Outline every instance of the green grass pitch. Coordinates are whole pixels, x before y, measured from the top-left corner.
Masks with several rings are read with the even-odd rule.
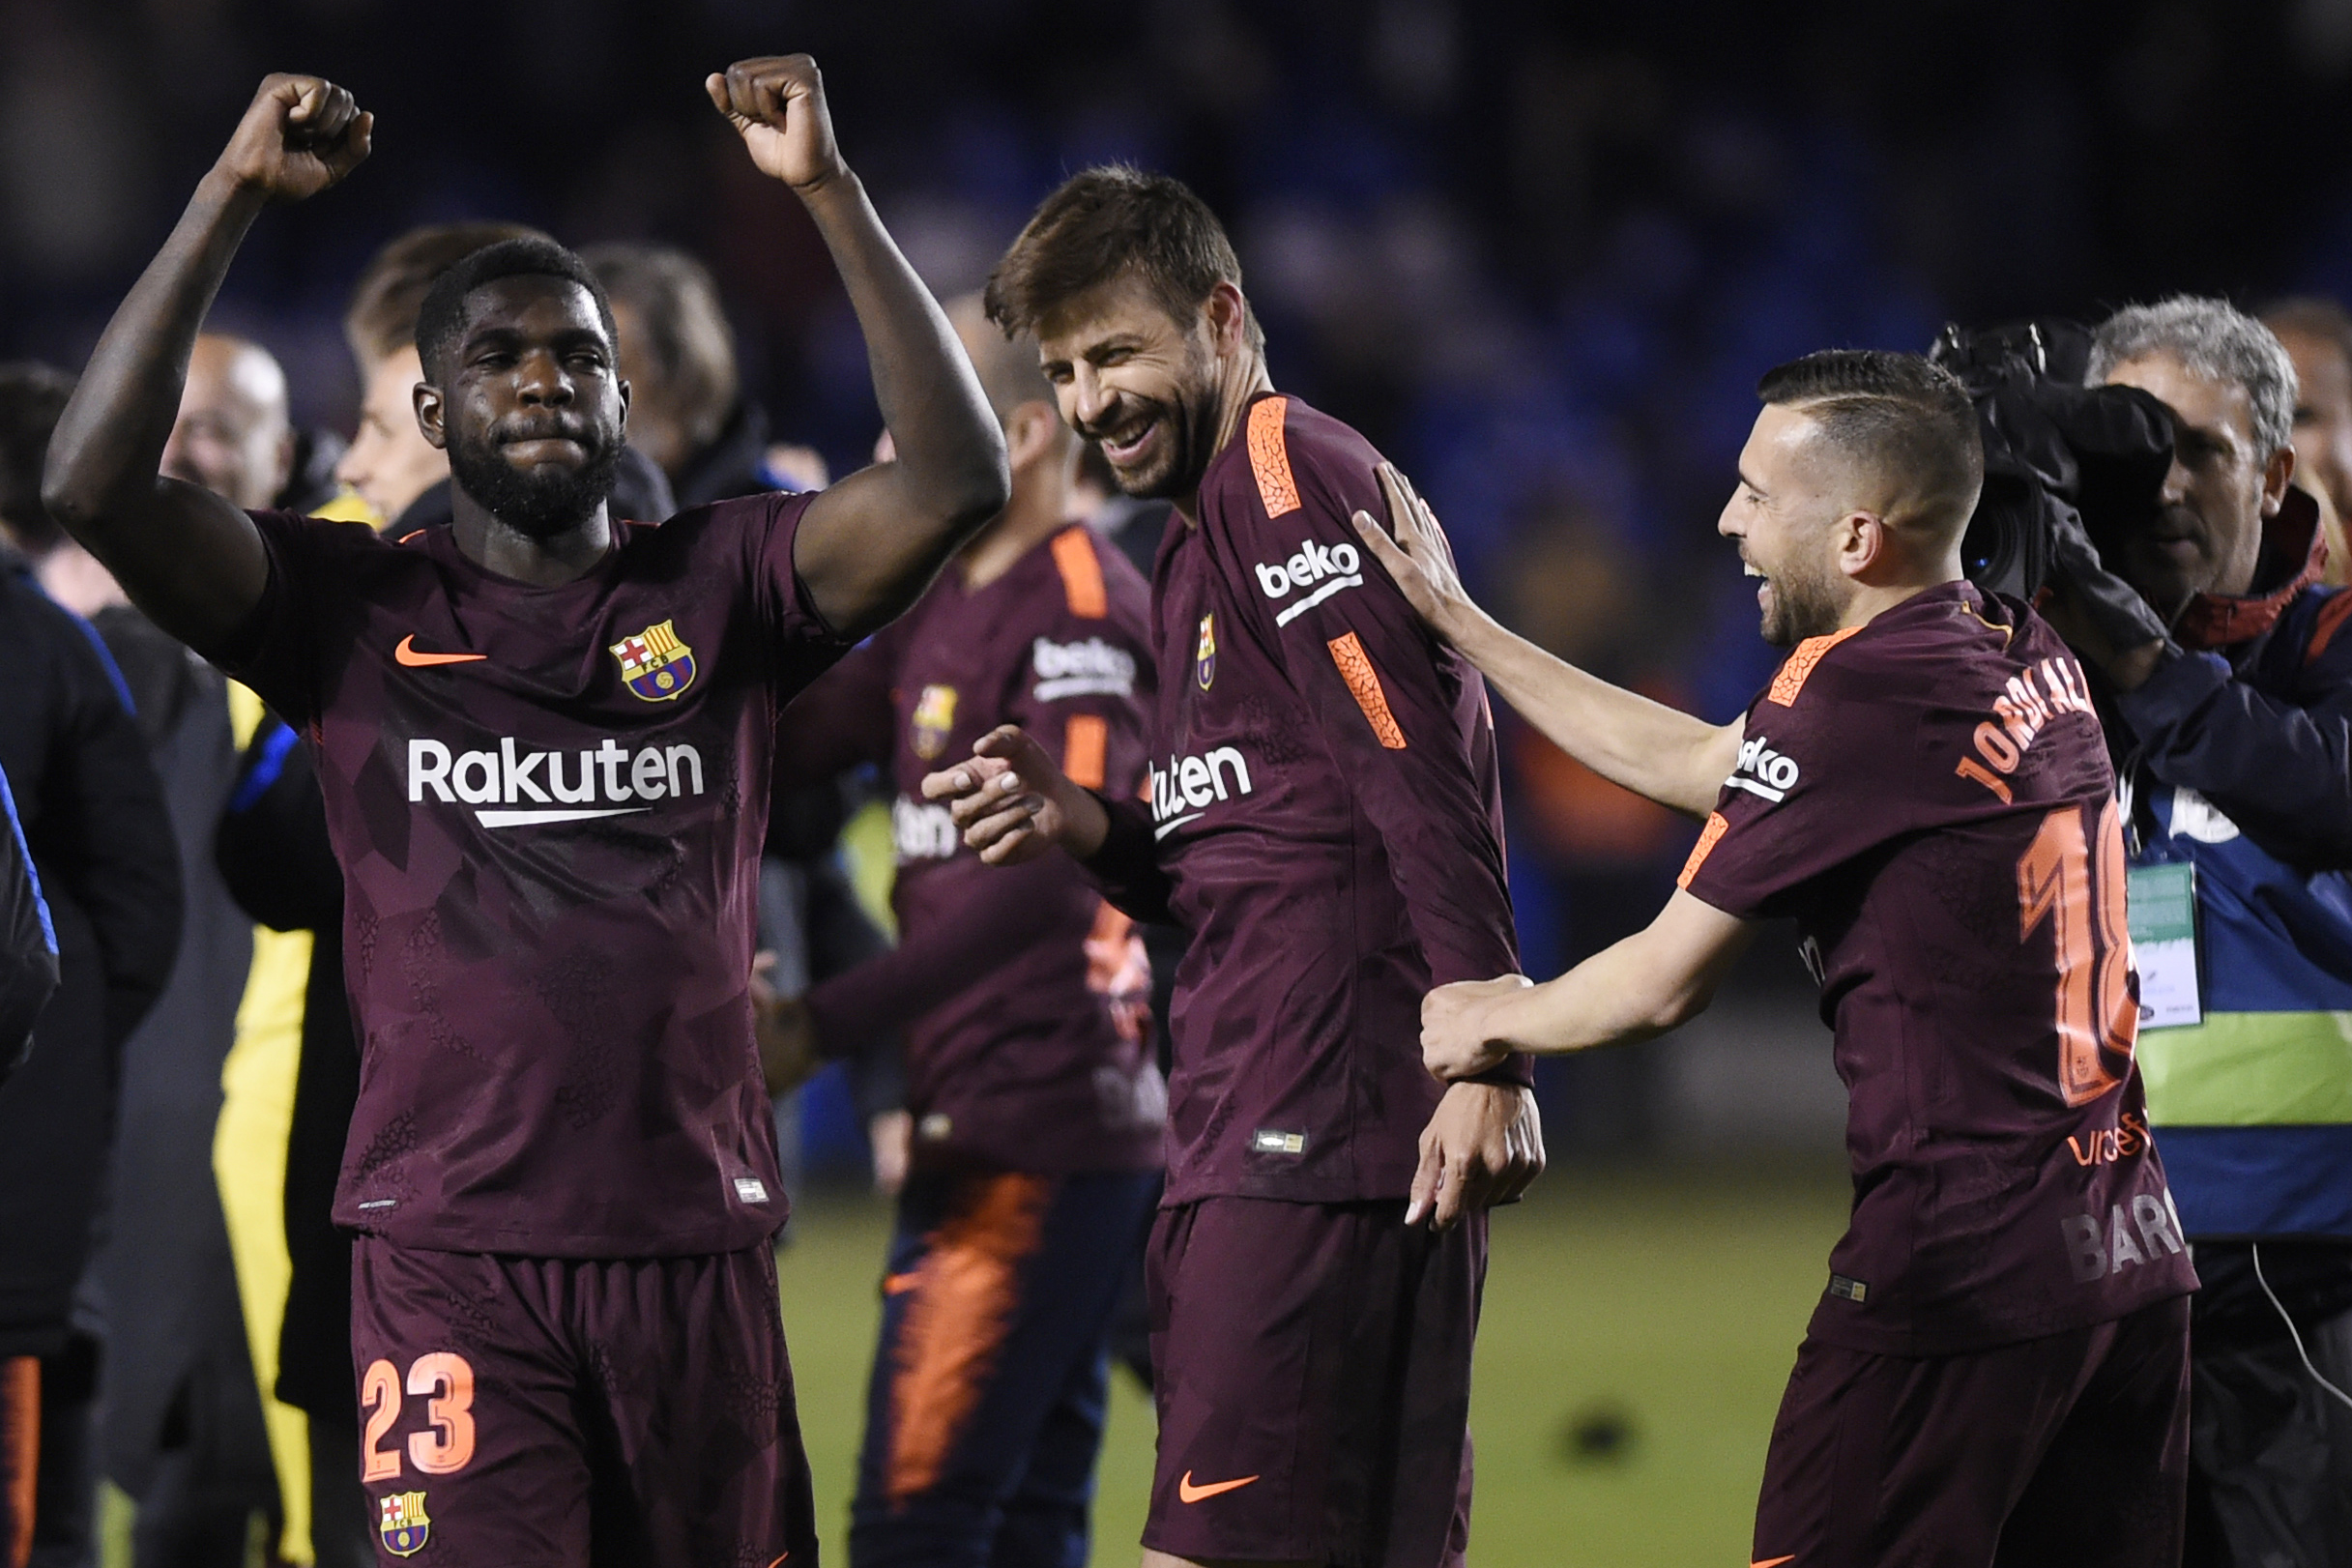
[[[1768,1426],[1804,1325],[1823,1286],[1828,1249],[1843,1227],[1849,1192],[1842,1164],[1716,1167],[1625,1173],[1552,1172],[1525,1204],[1496,1216],[1473,1405],[1478,1484],[1469,1559],[1480,1568],[1680,1568],[1744,1561]],[[846,1520],[888,1217],[879,1200],[816,1196],[802,1205],[782,1263],[783,1306],[829,1563],[846,1564]],[[1152,1454],[1149,1403],[1122,1373],[1115,1373],[1113,1411],[1099,1477],[1093,1564],[1133,1568]]]

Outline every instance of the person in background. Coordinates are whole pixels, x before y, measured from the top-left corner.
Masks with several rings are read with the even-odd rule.
[[[2171,906],[2173,931],[2135,931],[2143,1017],[2136,1053],[2183,1230],[2195,1246],[2188,1564],[2243,1567],[2352,1565],[2352,1080],[2337,1021],[2352,1001],[2352,595],[2317,584],[2320,547],[2312,497],[2289,484],[2297,470],[2297,372],[2278,336],[2222,301],[2183,296],[2120,310],[2095,332],[2090,381],[2136,387],[2164,402],[2174,417],[2177,449],[2153,519],[2098,544],[2121,603],[2145,600],[2149,629],[2105,628],[2058,601],[2049,618],[2089,666],[2127,811],[2134,922]]]
[[[1082,1560],[1105,1412],[1107,1330],[1155,1198],[1166,1093],[1151,1047],[1148,965],[1137,931],[1061,857],[1002,873],[963,847],[944,809],[922,800],[919,782],[934,763],[1005,722],[1050,737],[1075,774],[1131,795],[1145,776],[1144,715],[1152,686],[1147,584],[1108,543],[1067,518],[1066,490],[1079,441],[1061,422],[1031,340],[1007,341],[970,297],[946,307],[1007,438],[1011,500],[903,619],[877,634],[793,704],[778,728],[778,765],[826,776],[862,762],[894,782],[899,946],[768,1007],[772,1089],[867,1042],[903,1031],[914,1151],[886,1263],[882,1336],[874,1361],[849,1549],[855,1568],[960,1562],[1048,1568]]]
[[[7,534],[55,598],[92,622],[128,683],[135,716],[170,809],[186,902],[186,932],[169,980],[147,1018],[124,1045],[107,1224],[90,1271],[88,1294],[104,1327],[102,1469],[139,1505],[134,1541],[138,1564],[240,1563],[253,1514],[276,1515],[277,1504],[212,1155],[222,1076],[251,957],[251,938],[212,863],[212,828],[233,783],[237,763],[224,680],[132,609],[110,575],[54,524],[37,499],[41,458],[73,379],[44,364],[0,366],[0,418],[8,428]],[[236,338],[200,338],[173,440],[178,459],[247,493],[274,494],[288,451],[282,376],[267,352]]]
[[[11,652],[11,678],[0,689],[0,766],[14,786],[22,830],[54,920],[61,981],[35,1025],[36,1047],[0,1092],[0,1449],[10,1468],[0,1568],[75,1568],[93,1553],[97,1459],[91,1448],[104,1325],[78,1289],[97,1243],[127,1045],[170,977],[181,934],[181,860],[166,804],[120,671],[95,630],[42,591],[23,556],[11,548],[0,561],[0,632]],[[46,521],[37,499],[42,454],[66,378],[43,367],[10,366],[0,374],[0,522],[36,537]]]
[[[2347,541],[2344,519],[2352,512],[2352,316],[2335,300],[2308,296],[2285,299],[2266,309],[2259,318],[2279,338],[2294,365],[2298,389],[2293,426],[2296,466],[2295,482],[2319,502],[2329,558],[2322,570],[2322,580],[2337,587],[2352,583],[2352,544]]]

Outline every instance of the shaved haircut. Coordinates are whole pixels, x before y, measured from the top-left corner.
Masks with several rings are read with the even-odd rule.
[[[1001,422],[1008,422],[1016,410],[1031,401],[1056,407],[1056,392],[1040,367],[1036,340],[1024,333],[1007,336],[991,323],[981,295],[972,293],[949,302],[944,308],[972,361],[984,392]]]
[[[1940,537],[1959,538],[1974,511],[1983,479],[1983,449],[1978,420],[1968,393],[1956,377],[1918,355],[1881,351],[1833,350],[1817,352],[1772,368],[1759,381],[1757,394],[1763,403],[1802,413],[1815,421],[1826,443],[1847,463],[1885,481],[1891,494],[1909,503],[1904,511],[1887,521],[1920,527]]]

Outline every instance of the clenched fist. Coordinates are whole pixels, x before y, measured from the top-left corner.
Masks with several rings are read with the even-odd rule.
[[[215,166],[237,186],[277,200],[304,200],[338,183],[369,155],[374,116],[358,108],[351,93],[318,76],[276,73],[265,79]]]
[[[848,171],[836,146],[819,70],[810,55],[798,54],[748,59],[706,78],[706,89],[712,102],[741,134],[757,167],[806,196]]]

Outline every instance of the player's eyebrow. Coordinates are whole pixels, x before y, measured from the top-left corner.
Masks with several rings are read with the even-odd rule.
[[[1743,466],[1735,470],[1737,479],[1742,485],[1760,498],[1768,494],[1765,487],[1749,475]]]

